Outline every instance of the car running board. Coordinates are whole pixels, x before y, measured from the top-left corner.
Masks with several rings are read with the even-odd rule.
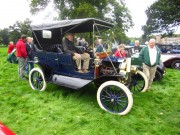
[[[88,80],[79,78],[71,77],[60,75],[53,75],[52,79],[52,83],[55,84],[62,86],[63,86],[74,89],[79,89],[83,87],[91,82],[92,82],[92,80]]]

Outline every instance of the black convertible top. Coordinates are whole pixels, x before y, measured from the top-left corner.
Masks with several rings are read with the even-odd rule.
[[[96,24],[98,25],[98,28],[99,30],[112,28],[113,26],[113,24],[97,19],[93,18],[85,18],[83,19],[78,19],[66,20],[54,21],[48,22],[44,22],[41,24],[32,24],[31,27],[33,31],[42,30],[46,30],[60,28],[62,33],[63,34],[70,31],[71,32],[78,33],[85,32],[89,32],[93,31],[93,25]],[[104,27],[99,27],[102,26]]]
[[[65,34],[69,32],[74,33],[83,33],[97,31],[101,31],[109,29],[111,29],[114,25],[108,22],[103,21],[98,19],[92,18],[83,18],[85,19],[80,19],[64,20],[58,21],[44,22],[40,24],[31,24],[31,29],[33,33],[34,42],[37,46],[39,49],[48,50],[52,50],[56,45],[57,44],[61,44],[62,42],[62,40]],[[52,36],[50,39],[42,37],[42,32],[43,30],[47,30],[51,31],[52,35]]]

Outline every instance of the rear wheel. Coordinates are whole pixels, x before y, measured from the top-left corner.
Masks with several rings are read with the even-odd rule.
[[[161,81],[163,77],[162,73],[160,73],[157,69],[156,71],[154,81]]]
[[[171,66],[172,68],[180,70],[180,60],[174,60],[176,61],[172,62]]]
[[[145,92],[147,90],[148,86],[148,81],[146,76],[143,72],[138,70],[136,74],[132,74],[131,79],[130,88],[131,92]]]
[[[97,94],[97,100],[100,107],[104,110],[110,113],[115,114],[121,115],[125,115],[131,110],[133,103],[133,99],[132,94],[129,90],[125,85],[120,83],[121,82],[113,81],[108,81],[104,83],[99,87]]]
[[[41,91],[45,90],[47,85],[45,80],[44,75],[41,69],[39,68],[34,68],[30,71],[29,76],[29,81],[30,85],[33,90],[37,90]]]

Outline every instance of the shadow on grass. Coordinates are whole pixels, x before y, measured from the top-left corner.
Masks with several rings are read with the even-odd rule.
[[[94,83],[91,83],[87,85],[80,89],[76,90],[53,84],[48,84],[47,89],[47,90],[43,92],[46,92],[48,94],[53,95],[51,96],[58,98],[56,99],[61,98],[65,98],[63,99],[68,100],[68,98],[70,98],[74,100],[78,100],[78,101],[87,103],[92,102],[97,103],[96,96],[97,92],[97,88],[92,84]]]

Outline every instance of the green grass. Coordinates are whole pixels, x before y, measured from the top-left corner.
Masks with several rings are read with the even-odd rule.
[[[6,61],[7,53],[7,48],[0,47],[0,121],[6,125],[18,135],[178,135],[180,131],[180,71],[171,69],[167,69],[167,74],[161,82],[154,82],[150,92],[133,94],[134,102],[132,110],[125,116],[119,116],[110,114],[100,109],[96,100],[96,93],[97,89],[93,86],[88,86],[84,89],[76,91],[51,84],[48,84],[47,90],[42,92],[34,91],[31,89],[28,81],[20,80],[18,79],[17,68],[18,64],[11,64]]]

